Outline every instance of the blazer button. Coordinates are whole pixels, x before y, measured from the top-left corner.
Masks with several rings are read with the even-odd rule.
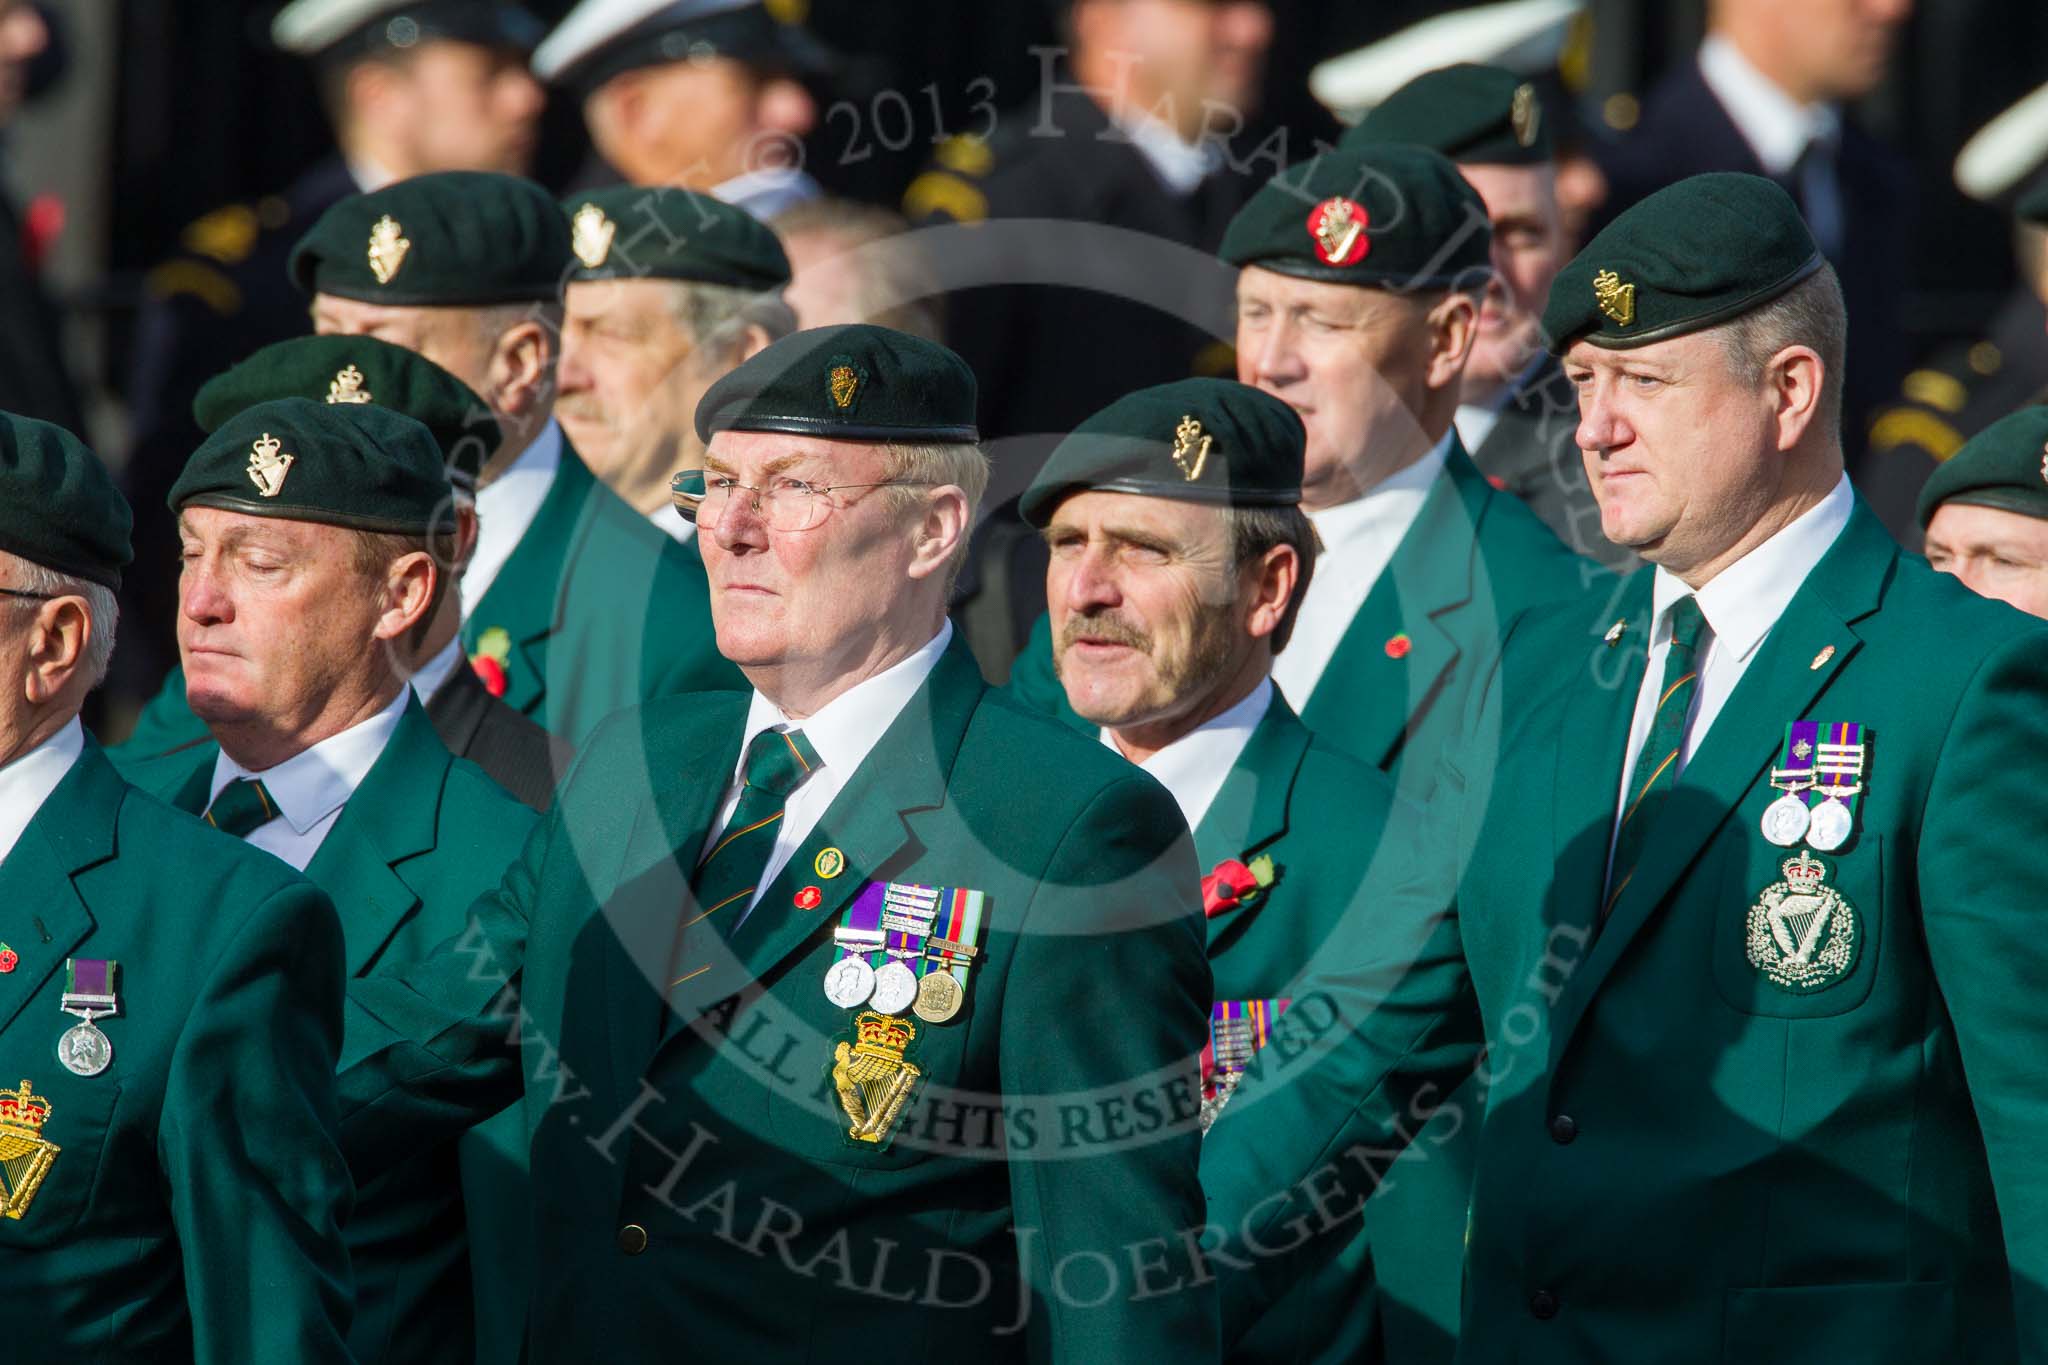
[[[642,1254],[648,1245],[649,1237],[647,1231],[643,1226],[636,1224],[628,1224],[620,1229],[617,1238],[617,1245],[624,1254],[631,1256]]]
[[[1577,1135],[1577,1124],[1569,1115],[1558,1115],[1550,1121],[1550,1134],[1558,1145],[1567,1145],[1574,1141]]]
[[[1548,1290],[1540,1290],[1531,1296],[1530,1311],[1538,1320],[1549,1320],[1557,1315],[1560,1305],[1556,1296]]]

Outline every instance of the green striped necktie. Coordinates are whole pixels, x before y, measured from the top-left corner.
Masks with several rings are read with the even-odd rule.
[[[1665,798],[1675,786],[1685,739],[1688,715],[1699,686],[1698,653],[1706,622],[1694,596],[1679,598],[1670,608],[1671,636],[1652,724],[1637,754],[1615,838],[1607,892],[1601,911],[1602,922],[1612,912],[1634,872],[1647,835]]]
[[[249,834],[278,817],[282,813],[260,779],[235,779],[223,788],[201,817],[222,831],[239,838],[246,838]]]

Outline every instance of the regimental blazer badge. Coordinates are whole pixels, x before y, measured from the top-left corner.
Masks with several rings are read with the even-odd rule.
[[[1746,941],[1748,961],[1772,983],[1793,994],[1806,994],[1827,988],[1844,978],[1853,968],[1861,941],[1856,911],[1842,895],[1824,884],[1828,868],[1805,850],[1780,864],[1785,879],[1766,888],[1748,913]]]
[[[851,1123],[847,1137],[854,1142],[886,1146],[896,1121],[922,1075],[921,1070],[905,1056],[916,1035],[916,1026],[908,1019],[864,1010],[854,1018],[854,1040],[837,1043],[832,1078],[843,1109]]]
[[[253,443],[247,473],[261,495],[266,498],[275,498],[281,491],[284,480],[295,460],[295,456],[281,451],[281,442],[266,432],[259,440]]]
[[[1307,224],[1318,258],[1323,264],[1336,267],[1349,267],[1364,259],[1371,246],[1366,230],[1369,224],[1369,215],[1363,205],[1340,196],[1318,203],[1309,216]]]
[[[401,268],[411,245],[398,222],[388,214],[381,217],[371,230],[367,250],[367,258],[371,271],[380,285],[388,285]]]
[[[1611,270],[1603,270],[1596,273],[1593,284],[1596,303],[1600,311],[1619,326],[1626,327],[1634,322],[1635,285],[1622,283],[1617,273]]]
[[[48,1099],[33,1093],[28,1079],[23,1079],[18,1090],[0,1089],[0,1216],[16,1220],[22,1219],[61,1149],[41,1135],[53,1109]]]
[[[1171,459],[1186,481],[1192,482],[1200,479],[1213,443],[1213,437],[1204,434],[1199,420],[1184,415],[1175,430],[1175,438],[1171,453]]]
[[[369,404],[373,402],[373,394],[364,388],[365,376],[356,366],[348,365],[338,372],[330,384],[326,400],[327,404],[345,404],[352,405]]]
[[[597,203],[585,203],[572,217],[572,248],[580,263],[587,269],[596,270],[605,264],[616,234],[616,226]]]

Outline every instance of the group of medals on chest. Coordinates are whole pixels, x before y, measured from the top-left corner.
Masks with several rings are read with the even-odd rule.
[[[1843,979],[1853,969],[1861,937],[1855,909],[1838,890],[1825,884],[1830,868],[1813,853],[1834,853],[1850,843],[1856,832],[1868,757],[1868,741],[1861,723],[1801,720],[1787,724],[1783,745],[1769,772],[1769,785],[1780,793],[1763,811],[1759,831],[1773,845],[1799,851],[1780,865],[1783,879],[1765,887],[1747,913],[1745,954],[1753,967],[1778,988],[1798,995],[1823,989]]]

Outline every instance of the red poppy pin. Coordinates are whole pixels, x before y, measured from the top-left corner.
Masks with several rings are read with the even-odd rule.
[[[1404,658],[1411,652],[1413,641],[1407,633],[1403,632],[1392,636],[1383,647],[1388,658],[1398,660]]]
[[[1349,267],[1364,259],[1370,250],[1370,241],[1367,232],[1369,217],[1363,205],[1342,197],[1334,197],[1316,205],[1307,219],[1307,228],[1312,238],[1317,257],[1323,264],[1335,267]]]
[[[493,697],[502,698],[507,691],[508,679],[504,666],[496,659],[483,655],[471,657],[470,663],[473,670],[482,682],[487,692]]]
[[[4,943],[0,943],[0,974],[10,973],[15,970],[19,960],[18,954]]]
[[[1261,855],[1249,864],[1233,859],[1226,859],[1218,863],[1212,872],[1203,877],[1201,885],[1205,915],[1213,917],[1256,903],[1276,880],[1276,868],[1270,856]]]
[[[476,651],[469,659],[472,668],[492,697],[504,697],[508,686],[508,675],[506,667],[511,648],[510,633],[501,627],[492,627],[483,631],[478,638]]]
[[[816,908],[822,903],[822,894],[820,888],[814,885],[802,887],[794,896],[794,903],[797,908],[808,911]]]

